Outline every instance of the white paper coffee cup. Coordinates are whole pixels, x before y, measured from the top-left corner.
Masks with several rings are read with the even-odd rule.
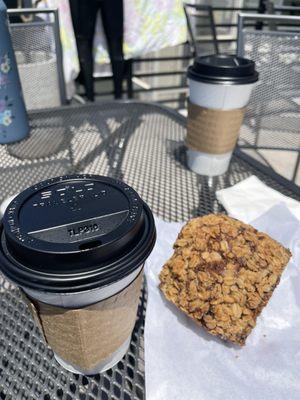
[[[191,103],[210,109],[231,110],[245,107],[248,103],[251,95],[252,90],[256,83],[254,83],[239,85],[225,85],[201,82],[189,79],[189,99]]]
[[[251,94],[253,88],[258,79],[258,74],[255,70],[255,65],[253,61],[234,56],[226,55],[214,55],[195,58],[194,64],[188,68],[189,96],[189,100],[191,104],[199,107],[199,112],[204,109],[216,111],[212,118],[223,118],[224,112],[237,110],[237,114],[248,104]],[[190,148],[188,145],[187,154],[187,162],[190,169],[199,174],[210,176],[220,175],[226,172],[228,168],[232,154],[233,149],[222,154],[214,152],[213,140],[210,152],[203,151],[202,146],[203,139],[200,133],[204,130],[209,131],[211,128],[211,134],[215,136],[215,144],[220,140],[213,126],[215,120],[206,119],[203,126],[199,126],[199,139],[197,148]]]
[[[90,175],[76,175],[55,178],[38,184],[17,195],[8,206],[4,215],[1,230],[0,267],[5,275],[22,289],[28,305],[47,343],[53,350],[57,361],[64,367],[73,372],[89,375],[104,371],[118,362],[124,355],[128,348],[135,323],[141,287],[144,262],[150,253],[155,243],[155,226],[151,211],[132,188],[120,181],[105,177]]]

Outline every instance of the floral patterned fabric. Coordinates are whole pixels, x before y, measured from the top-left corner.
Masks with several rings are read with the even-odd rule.
[[[153,51],[157,51],[163,48],[177,45],[186,41],[187,35],[186,21],[184,13],[182,0],[124,0],[124,54],[126,59],[137,57]],[[95,62],[99,64],[108,63],[109,59],[103,29],[101,25],[101,18],[99,18],[97,25],[94,43],[95,58]]]
[[[141,56],[150,52],[177,45],[186,41],[187,37],[187,29],[182,0],[124,0],[124,54],[126,59]],[[59,9],[60,21],[60,33],[64,56],[64,71],[67,84],[75,78],[79,71],[79,64],[75,38],[71,18],[68,0],[43,0],[39,3],[39,7],[51,7]],[[94,43],[94,57],[96,66],[110,63],[105,36],[103,30],[100,13],[99,12],[96,28]]]

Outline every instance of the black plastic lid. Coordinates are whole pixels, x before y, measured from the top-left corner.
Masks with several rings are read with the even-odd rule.
[[[188,68],[187,76],[191,79],[197,81],[208,83],[232,85],[235,84],[248,84],[256,82],[258,79],[258,73],[255,69],[255,64],[252,60],[235,56],[233,55],[219,54],[217,55],[212,55],[199,57],[195,58],[193,65]]]
[[[154,245],[156,237],[154,221],[151,211],[134,190],[123,182],[103,176],[87,175],[76,175],[54,178],[40,183],[23,191],[9,205],[3,218],[3,227],[1,231],[0,267],[9,278],[21,286],[57,292],[68,292],[84,290],[102,286],[119,280],[131,273],[143,263],[150,253]]]

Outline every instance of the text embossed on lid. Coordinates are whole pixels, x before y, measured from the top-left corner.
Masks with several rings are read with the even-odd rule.
[[[120,229],[122,235],[138,222],[142,209],[142,203],[136,192],[122,182],[118,182],[102,176],[101,180],[96,180],[94,176],[83,180],[80,175],[79,178],[73,177],[65,177],[63,181],[59,179],[43,183],[42,187],[35,187],[33,192],[24,192],[15,199],[12,205],[8,207],[7,216],[4,220],[4,225],[8,226],[12,237],[21,241],[25,245],[26,241],[32,247],[47,249],[47,243],[51,243],[56,246],[57,251],[63,250],[62,244],[70,244],[83,241],[90,237],[102,237],[102,245],[112,240],[110,233],[117,239]],[[69,246],[66,250],[76,250],[77,245]],[[44,241],[41,244],[38,240]]]
[[[15,264],[8,270],[17,268],[16,272],[20,279],[26,277],[33,286],[39,279],[49,285],[53,282],[58,284],[72,280],[88,282],[88,278],[102,276],[103,283],[127,274],[146,258],[155,243],[155,228],[152,213],[134,190],[122,181],[102,176],[88,175],[73,175],[49,179],[25,190],[16,197],[9,205],[3,219],[2,247],[7,257],[12,259]]]
[[[45,191],[39,191],[32,196],[24,203],[19,216],[20,224],[26,232],[36,238],[50,242],[63,243],[69,243],[79,241],[91,237],[102,236],[110,232],[122,223],[128,215],[130,206],[127,197],[119,190],[109,185],[98,182],[91,182],[85,183],[76,182],[54,185]],[[33,212],[35,215],[35,219],[30,218]],[[59,213],[55,211],[59,209]]]

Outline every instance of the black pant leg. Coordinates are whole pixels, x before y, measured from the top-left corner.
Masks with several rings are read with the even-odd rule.
[[[123,0],[100,0],[102,18],[103,26],[107,41],[109,53],[111,61],[113,76],[115,98],[121,98],[122,94],[122,86],[124,71],[123,42]]]
[[[97,0],[70,0],[70,6],[73,23],[74,31],[76,39],[79,58],[81,72],[86,93],[87,98],[92,101],[94,101],[94,92],[93,69],[94,65],[93,56],[93,43],[97,14],[99,7]]]

